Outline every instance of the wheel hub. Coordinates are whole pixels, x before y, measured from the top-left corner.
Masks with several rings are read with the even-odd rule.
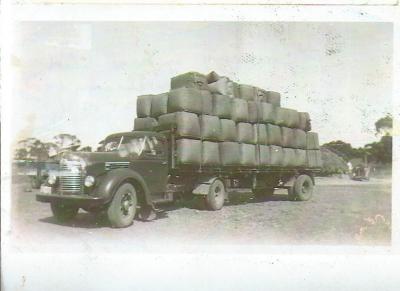
[[[121,211],[123,214],[124,215],[128,215],[133,204],[133,200],[132,195],[131,193],[126,193],[123,197],[121,201]]]

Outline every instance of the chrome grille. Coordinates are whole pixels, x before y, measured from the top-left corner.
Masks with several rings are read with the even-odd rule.
[[[72,192],[77,193],[81,192],[82,186],[82,168],[80,163],[76,161],[62,161],[60,164],[60,191],[63,192]]]

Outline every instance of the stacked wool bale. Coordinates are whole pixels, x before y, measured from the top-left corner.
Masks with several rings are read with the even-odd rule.
[[[190,72],[171,78],[171,92],[155,95],[147,95],[139,96],[137,100],[137,116],[134,127],[135,130],[155,130],[162,131],[174,128],[176,133],[176,164],[206,167],[233,167],[258,168],[274,166],[295,167],[321,167],[321,158],[317,134],[310,132],[310,117],[307,113],[280,107],[280,93],[264,90],[250,85],[238,84],[225,77],[221,77],[213,71],[206,76],[196,72]]]

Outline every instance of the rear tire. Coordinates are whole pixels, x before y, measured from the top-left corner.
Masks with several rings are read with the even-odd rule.
[[[67,222],[72,220],[77,215],[79,208],[73,205],[68,204],[64,203],[58,203],[52,202],[50,206],[53,214],[56,219],[61,222]]]
[[[310,176],[306,175],[300,175],[295,181],[293,186],[288,190],[289,198],[292,201],[306,201],[311,199],[313,192],[314,185],[312,180]]]
[[[218,179],[217,179],[210,185],[208,195],[206,196],[205,203],[208,209],[211,210],[216,211],[214,210],[219,210],[223,207],[225,199],[226,194],[225,189],[225,187],[222,181]]]
[[[108,218],[112,227],[119,228],[127,227],[132,224],[136,213],[137,201],[137,196],[136,191],[133,185],[129,183],[124,183],[117,189],[115,193],[112,201],[108,208],[107,213]]]

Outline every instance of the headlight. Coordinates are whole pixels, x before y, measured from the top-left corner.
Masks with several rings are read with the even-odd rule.
[[[84,184],[86,187],[90,187],[94,185],[95,181],[95,178],[92,176],[87,176],[85,179]]]
[[[49,176],[47,181],[49,185],[54,185],[56,183],[57,179],[58,178],[54,175],[51,175]]]

